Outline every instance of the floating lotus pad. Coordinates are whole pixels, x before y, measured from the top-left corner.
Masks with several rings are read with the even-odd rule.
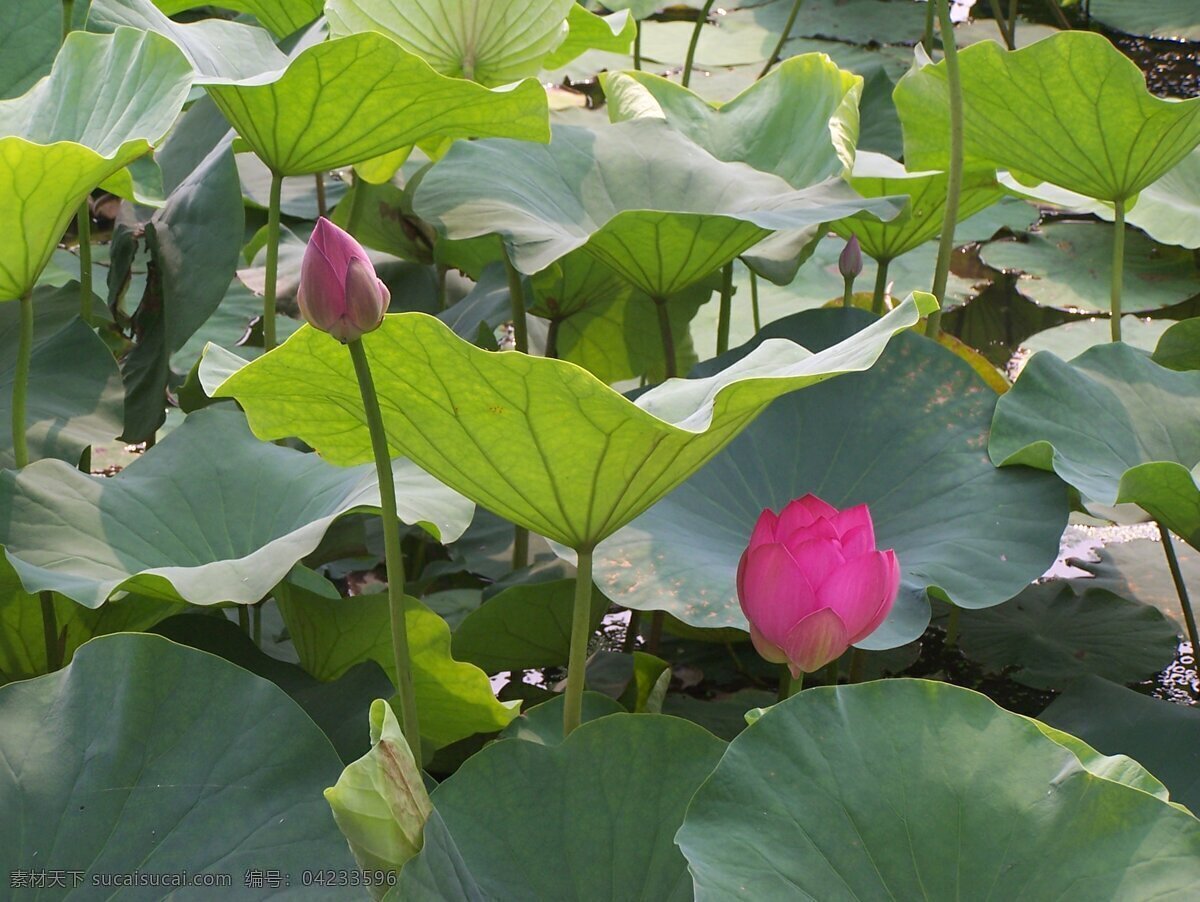
[[[863,200],[839,179],[829,179],[798,191],[776,176],[717,159],[660,120],[619,122],[599,131],[567,126],[556,128],[550,145],[501,140],[458,143],[423,179],[414,197],[414,210],[453,240],[495,233],[502,237],[517,268],[528,275],[538,272],[582,246],[654,298],[665,298],[704,278],[776,230],[802,229],[864,211],[890,218],[897,210],[888,200]],[[507,174],[502,181],[492,177],[497,171]]]
[[[109,36],[74,32],[67,37],[50,74],[19,98],[0,102],[0,235],[0,300],[15,300],[31,290],[81,203],[92,190],[148,151],[170,128],[188,96],[193,71],[185,56],[166,37],[122,27]]]
[[[549,138],[545,91],[533,80],[495,91],[465,80],[441,76],[429,64],[384,36],[369,31],[318,44],[299,53],[285,68],[243,80],[209,80],[205,85],[216,104],[264,163],[281,175],[301,175],[348,166],[433,137],[510,137],[539,142]]]
[[[1046,351],[1032,356],[1013,388],[998,402],[988,451],[997,466],[1019,464],[1054,471],[1087,498],[1100,504],[1135,503],[1195,547],[1200,548],[1200,443],[1200,413],[1194,400],[1200,396],[1200,372],[1175,372],[1155,364],[1147,354],[1119,342],[1091,348],[1068,364]]]
[[[1008,600],[1053,563],[1068,514],[1066,494],[1058,480],[1031,470],[998,471],[984,453],[997,397],[960,357],[919,335],[897,335],[871,370],[779,399],[705,467],[665,499],[596,548],[596,583],[617,603],[640,610],[664,610],[694,627],[748,629],[734,587],[737,566],[759,513],[811,492],[841,509],[861,502],[870,505],[878,548],[895,548],[901,569],[901,588],[893,611],[880,630],[860,644],[867,648],[893,648],[919,637],[930,620],[929,590],[965,608],[987,607]],[[864,312],[835,309],[800,313],[766,326],[756,343],[772,336],[803,338],[815,348],[828,346],[872,318]],[[752,343],[702,367],[718,366],[756,346]]]
[[[258,602],[304,556],[316,548],[333,519],[352,510],[379,507],[378,490],[373,466],[349,470],[330,466],[311,455],[258,442],[235,410],[211,409],[197,412],[139,460],[112,478],[86,476],[62,461],[38,461],[22,470],[0,473],[0,504],[8,513],[0,527],[0,541],[27,591],[55,590],[93,609],[120,590],[198,604]],[[404,460],[394,463],[400,516],[408,523],[421,523],[442,539],[455,539],[469,523],[472,505]]]
[[[1099,200],[1127,200],[1165,174],[1200,144],[1200,98],[1172,102],[1149,94],[1142,71],[1104,36],[1081,31],[1063,32],[1013,53],[988,40],[962,50],[959,55],[964,103],[964,135],[966,164],[1007,169],[1028,185],[1045,181]],[[923,169],[946,169],[949,158],[949,101],[945,62],[933,65],[925,57],[898,83],[894,97],[904,128],[906,166]]]
[[[1200,824],[1191,815],[1148,793],[1125,767],[1113,769],[1090,753],[1085,761],[1030,720],[1001,709],[984,696],[951,685],[915,680],[890,680],[832,689],[814,688],[775,706],[734,740],[709,779],[697,790],[676,840],[687,859],[699,901],[736,898],[1023,898],[1034,888],[1045,897],[1137,899],[1189,895],[1200,876]]]
[[[484,351],[464,341],[433,317],[414,313],[388,315],[380,328],[362,337],[379,388],[384,425],[391,453],[404,453],[443,482],[511,521],[574,548],[589,548],[649,507],[712,457],[777,396],[844,372],[869,368],[895,332],[915,324],[935,303],[929,295],[918,295],[841,344],[815,356],[791,342],[769,342],[737,364],[706,380],[669,380],[631,402],[575,365],[560,360]],[[214,397],[237,397],[257,435],[265,439],[298,435],[332,463],[351,466],[374,459],[365,430],[347,429],[347,408],[359,392],[348,353],[328,336],[306,325],[277,349],[234,373],[209,392]]]

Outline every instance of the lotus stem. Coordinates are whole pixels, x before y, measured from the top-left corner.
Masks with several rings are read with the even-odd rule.
[[[317,172],[315,175],[315,185],[318,216],[323,217],[327,216],[327,205],[325,185],[325,176],[324,172]]]
[[[723,277],[720,300],[716,352],[719,355],[728,351],[733,290],[733,262],[731,261],[723,268]]]
[[[252,640],[256,646],[261,648],[262,642],[262,606],[264,602],[260,600],[251,607],[250,615],[251,619],[251,628],[250,635]]]
[[[647,652],[654,655],[658,655],[660,647],[662,634],[665,621],[665,612],[660,610],[652,613],[650,630],[647,640]]]
[[[952,606],[949,615],[944,640],[944,647],[948,649],[956,646],[958,641],[960,617],[960,609],[956,606]]]
[[[891,259],[880,259],[876,261],[877,269],[872,302],[872,313],[878,316],[883,315],[887,291],[888,275]]]
[[[667,301],[663,299],[654,299],[657,310],[660,335],[665,359],[665,378],[674,378],[677,374],[677,363],[673,336],[667,308]]]
[[[268,229],[266,251],[266,266],[263,305],[263,331],[264,351],[268,352],[276,346],[276,298],[278,263],[280,236],[281,197],[283,176],[273,171],[268,211]]]
[[[507,275],[514,332],[515,348],[519,353],[528,353],[528,335],[525,303],[521,275],[512,262],[508,248],[502,244]],[[513,571],[527,566],[529,540],[528,529],[515,525],[512,565]]]
[[[1111,341],[1116,342],[1121,340],[1121,305],[1125,235],[1125,199],[1119,199],[1113,204],[1115,213],[1111,272],[1110,321]]]
[[[394,481],[388,445],[378,398],[367,357],[361,339],[355,339],[347,344],[354,366],[360,389],[375,462],[380,491],[384,538],[391,634],[402,727],[418,768],[422,766],[419,722],[411,667],[405,615],[405,568],[400,536]]]
[[[781,665],[781,674],[777,698],[781,702],[801,691],[804,681],[804,672],[793,678],[787,664]]]
[[[545,354],[546,358],[558,358],[558,335],[562,320],[556,317],[549,320],[547,331]]]
[[[707,22],[709,13],[716,0],[706,0],[705,4],[697,17],[688,47],[681,79],[681,85],[685,88],[689,86],[694,63],[695,54],[702,31],[702,29]]]
[[[990,11],[1007,49],[1011,50],[1015,49],[1012,38],[1008,29],[1006,20],[1001,10],[1000,4],[999,0],[989,0]]]
[[[642,67],[641,48],[641,40],[642,36],[641,29],[641,21],[636,21],[637,28],[633,45],[633,66],[634,70],[640,71]]]
[[[1008,27],[1008,38],[1010,49],[1016,49],[1016,31],[1018,16],[1019,0],[1010,0],[1009,4]]]
[[[789,16],[777,43],[774,49],[757,77],[760,79],[766,76],[778,60],[789,37],[804,0],[794,0]]]
[[[564,700],[564,739],[581,723],[582,701],[586,672],[587,649],[591,631],[592,564],[593,560],[592,548],[577,550],[577,568],[571,632],[567,682]]]
[[[950,155],[947,184],[947,198],[932,289],[940,307],[929,316],[926,327],[926,335],[935,337],[939,330],[951,259],[954,248],[954,235],[962,184],[964,155],[963,96],[954,30],[949,11],[949,0],[936,0],[938,19],[947,71],[950,111]]]
[[[20,328],[17,360],[15,369],[12,396],[11,425],[14,461],[17,469],[25,467],[29,462],[29,457],[26,430],[26,411],[29,377],[32,354],[34,319],[31,288],[20,300]]]
[[[855,276],[843,276],[844,288],[842,302],[843,308],[849,308],[853,306],[853,287],[855,280]]]
[[[849,683],[856,684],[862,682],[865,673],[866,653],[863,649],[853,648],[851,652]]]
[[[933,47],[933,39],[935,3],[934,0],[926,0],[925,18],[924,31],[921,43],[927,54],[932,55]]]
[[[239,628],[249,638],[251,634],[249,612],[246,605],[238,605],[237,612]]]
[[[1072,30],[1072,26],[1062,10],[1057,0],[1044,0],[1045,4],[1049,9],[1059,28],[1063,30]]]
[[[74,0],[63,0],[62,7],[62,32],[64,40],[69,33],[73,30],[73,16]]]
[[[1195,617],[1169,531],[1162,524],[1158,523],[1159,530],[1164,551],[1179,600],[1194,658],[1200,655],[1200,636]]]
[[[62,665],[62,656],[52,592],[43,590],[39,595],[43,624],[43,628],[47,662],[47,672],[54,672],[60,669]]]
[[[529,546],[529,530],[523,527],[517,526],[514,530],[514,540],[512,560],[512,570],[516,571],[528,566]]]
[[[750,281],[751,303],[753,327],[756,334],[761,329],[758,289],[758,281],[756,273],[751,268],[750,273]]]
[[[622,648],[625,653],[632,653],[636,648],[641,616],[641,611],[631,609],[625,637]]]
[[[835,658],[826,666],[825,679],[826,684],[835,687],[839,684],[840,670],[840,658]]]
[[[80,272],[80,317],[89,327],[93,325],[92,304],[93,287],[91,241],[91,213],[89,201],[86,197],[79,209],[77,216],[77,229]]]
[[[444,265],[438,264],[436,268],[437,274],[437,281],[436,279],[438,308],[441,310],[447,310],[447,295],[446,290],[447,286],[448,268]]]

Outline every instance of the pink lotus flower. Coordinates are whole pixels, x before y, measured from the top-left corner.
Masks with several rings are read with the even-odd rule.
[[[363,334],[378,328],[390,302],[390,292],[377,276],[365,250],[353,237],[322,216],[309,240],[303,259],[297,301],[304,319],[313,326],[345,343],[358,339]]]
[[[738,567],[737,582],[739,601],[750,626],[752,642],[765,660],[787,664],[794,678],[819,669],[876,630],[890,612],[898,590],[900,573],[894,550],[877,551],[870,513],[865,504],[840,511],[810,493],[789,503],[778,516],[768,509],[761,513]]]

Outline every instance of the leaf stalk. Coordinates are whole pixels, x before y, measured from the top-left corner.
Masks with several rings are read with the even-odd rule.
[[[591,549],[579,549],[577,553],[577,569],[570,640],[567,682],[564,699],[564,739],[581,724],[582,701],[586,672],[587,648],[591,632],[591,606],[593,553]]]
[[[947,184],[947,198],[932,289],[940,307],[928,317],[925,334],[933,338],[938,334],[954,245],[954,237],[963,177],[964,151],[964,123],[963,94],[954,29],[949,10],[949,0],[936,0],[939,27],[947,72],[950,111],[950,155]]]

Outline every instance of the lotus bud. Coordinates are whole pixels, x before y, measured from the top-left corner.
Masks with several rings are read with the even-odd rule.
[[[877,550],[870,512],[865,504],[840,511],[811,494],[792,501],[777,515],[768,509],[760,514],[737,571],[737,592],[756,650],[768,661],[787,664],[794,678],[818,670],[875,631],[890,612],[898,590],[900,573],[895,552]]]
[[[861,274],[863,267],[862,255],[857,236],[851,236],[840,255],[838,263],[839,272],[844,279],[854,279]]]
[[[349,234],[322,216],[309,239],[303,259],[297,301],[304,319],[314,327],[329,334],[343,343],[350,342],[379,327],[390,302],[390,292],[377,276],[365,249]]]

